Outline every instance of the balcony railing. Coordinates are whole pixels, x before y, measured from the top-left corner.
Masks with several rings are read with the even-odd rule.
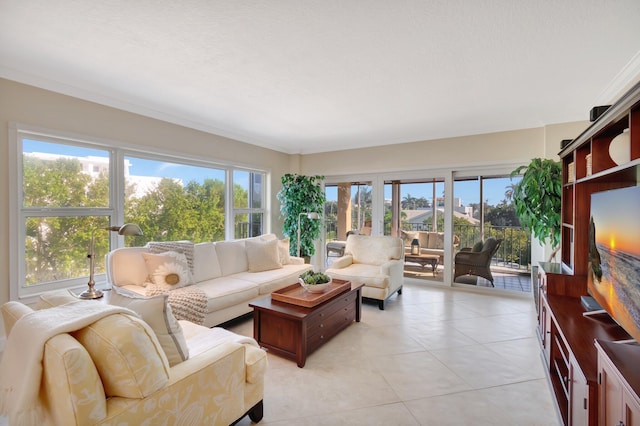
[[[519,227],[507,226],[495,226],[485,224],[484,228],[485,232],[485,239],[491,237],[503,240],[498,250],[492,259],[492,264],[500,267],[519,272],[530,272],[531,266],[531,244],[530,235],[525,231]],[[460,242],[457,248],[458,250],[465,247],[472,247],[477,242],[482,240],[480,225],[468,225],[454,224],[454,234],[458,236]],[[423,224],[405,224],[406,230],[421,231],[430,231],[432,226]]]
[[[531,268],[531,242],[530,235],[519,227],[485,225],[485,234],[484,238],[494,237],[503,240],[499,249],[492,259],[492,264],[510,271],[520,273],[530,272]],[[454,224],[454,234],[459,237],[460,242],[456,249],[458,250],[464,247],[473,247],[474,244],[482,239],[481,234],[481,230],[479,225],[468,225]],[[402,223],[402,229],[408,231],[431,231],[431,224],[420,224]],[[326,224],[326,241],[336,240],[336,224],[327,222]],[[390,225],[385,224],[385,235],[390,235]]]

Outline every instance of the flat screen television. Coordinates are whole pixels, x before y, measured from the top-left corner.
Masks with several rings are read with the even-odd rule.
[[[624,188],[594,193],[591,195],[589,235],[589,259],[588,290],[590,294],[611,316],[619,324],[637,341],[640,342],[640,186]]]

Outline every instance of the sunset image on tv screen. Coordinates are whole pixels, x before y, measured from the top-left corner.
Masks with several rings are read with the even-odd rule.
[[[624,328],[637,340],[640,338],[640,186],[602,192],[592,194],[591,209],[590,238],[592,238],[589,253],[591,269],[589,284],[592,295],[612,316]]]

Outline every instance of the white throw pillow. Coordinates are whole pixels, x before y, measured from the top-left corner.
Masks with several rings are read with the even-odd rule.
[[[259,272],[282,268],[278,246],[279,242],[278,240],[263,241],[261,240],[247,240],[245,243],[246,253],[247,251],[248,268],[249,272]]]
[[[145,261],[150,280],[154,284],[164,290],[169,290],[182,287],[193,283],[187,262],[184,254],[170,251],[159,254],[143,253],[142,255]]]
[[[167,303],[168,295],[162,295],[146,298],[131,296],[123,293],[114,287],[111,292],[109,300],[109,304],[130,309],[138,314],[153,330],[159,342],[167,357],[170,367],[188,359],[189,355],[187,344],[181,326],[173,314],[170,305]]]
[[[167,242],[148,242],[146,246],[150,253],[157,254],[168,252],[175,252],[184,254],[189,268],[189,273],[194,274],[194,248],[195,244],[189,241],[169,241]]]

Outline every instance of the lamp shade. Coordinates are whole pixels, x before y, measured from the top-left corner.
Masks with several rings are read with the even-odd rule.
[[[611,140],[609,147],[609,154],[612,160],[618,165],[624,164],[630,161],[631,157],[630,138],[629,129],[627,128],[620,134]]]

